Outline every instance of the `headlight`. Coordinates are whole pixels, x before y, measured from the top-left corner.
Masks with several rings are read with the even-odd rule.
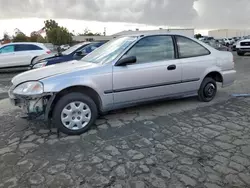
[[[21,95],[38,95],[43,93],[43,84],[41,82],[35,81],[32,81],[28,82],[21,84],[14,89],[13,92],[14,94]]]
[[[33,69],[40,68],[46,66],[47,62],[48,61],[41,61],[41,62],[36,64],[32,67]]]

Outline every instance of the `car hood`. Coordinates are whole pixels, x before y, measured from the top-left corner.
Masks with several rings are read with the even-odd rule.
[[[44,54],[37,57],[36,57],[32,63],[33,64],[35,64],[42,60],[53,59],[54,58],[61,57],[57,55],[59,54],[55,53],[50,53],[52,54]]]
[[[52,65],[45,67],[32,70],[19,74],[12,79],[12,84],[16,86],[17,85],[24,82],[29,81],[41,80],[41,79],[54,76],[57,75],[74,71],[79,71],[80,69],[83,70],[93,68],[99,65],[97,65],[97,64],[74,60],[69,62]]]

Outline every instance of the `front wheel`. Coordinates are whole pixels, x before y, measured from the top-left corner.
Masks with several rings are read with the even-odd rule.
[[[213,78],[207,77],[203,80],[203,81],[198,92],[198,96],[200,101],[207,102],[209,102],[213,100],[217,92],[217,86],[216,82]]]
[[[81,93],[73,92],[75,93],[70,93],[64,96],[57,102],[53,111],[53,122],[60,131],[66,134],[71,135],[78,135],[83,133],[87,131],[94,123],[97,117],[98,113],[96,105],[94,101],[89,97]]]

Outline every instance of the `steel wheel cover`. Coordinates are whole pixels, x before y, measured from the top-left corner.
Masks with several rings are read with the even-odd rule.
[[[83,102],[77,101],[69,103],[65,106],[61,113],[61,121],[63,125],[67,128],[71,130],[75,130],[76,131],[81,129],[88,125],[91,119],[91,111],[88,105]]]

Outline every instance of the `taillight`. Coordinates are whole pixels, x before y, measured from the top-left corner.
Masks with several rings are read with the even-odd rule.
[[[45,52],[48,54],[49,54],[52,52],[50,51]]]

